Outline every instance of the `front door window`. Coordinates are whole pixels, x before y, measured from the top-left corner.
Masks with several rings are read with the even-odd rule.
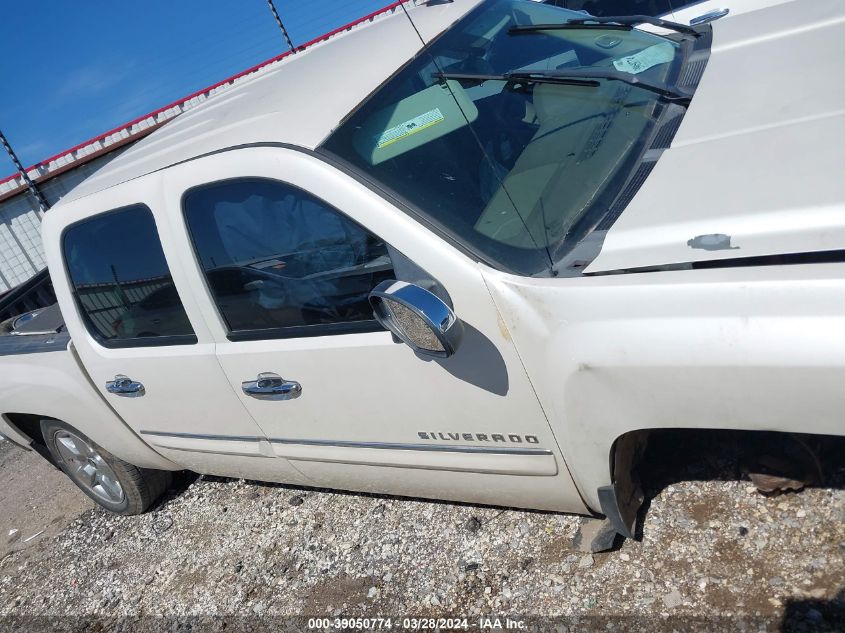
[[[393,277],[392,264],[384,242],[320,199],[291,185],[268,179],[239,179],[200,186],[188,192],[184,200],[184,212],[197,257],[205,274],[208,287],[228,328],[230,340],[318,335],[336,332],[372,331],[380,328],[373,318],[368,299],[369,292],[380,282]]]

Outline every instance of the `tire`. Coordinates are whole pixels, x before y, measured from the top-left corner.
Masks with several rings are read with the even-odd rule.
[[[104,509],[119,515],[135,515],[143,513],[167,490],[172,481],[172,472],[139,468],[116,457],[82,433],[71,426],[60,421],[46,419],[41,421],[41,430],[47,447],[56,464],[83,492]]]

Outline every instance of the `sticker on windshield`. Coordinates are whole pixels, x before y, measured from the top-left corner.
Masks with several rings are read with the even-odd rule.
[[[645,49],[635,54],[618,59],[612,62],[617,71],[637,74],[657,65],[671,61],[674,57],[675,51],[672,44],[664,42]]]
[[[436,108],[384,131],[377,139],[377,148],[380,149],[443,121],[445,118],[440,109]]]

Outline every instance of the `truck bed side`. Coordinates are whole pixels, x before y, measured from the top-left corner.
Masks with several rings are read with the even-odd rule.
[[[158,454],[135,434],[99,395],[78,358],[67,333],[30,336],[0,336],[0,433],[27,447],[34,438],[28,437],[15,427],[9,414],[27,414],[66,421],[120,458],[141,467],[170,470],[177,470],[178,466]]]

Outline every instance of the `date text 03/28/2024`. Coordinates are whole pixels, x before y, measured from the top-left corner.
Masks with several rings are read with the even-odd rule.
[[[308,623],[308,629],[313,630],[466,630],[474,629],[479,630],[522,630],[526,628],[525,621],[517,619],[492,617],[481,617],[476,620],[471,620],[467,618],[420,618],[407,617],[403,618],[392,618],[376,617],[374,618],[309,618]]]

